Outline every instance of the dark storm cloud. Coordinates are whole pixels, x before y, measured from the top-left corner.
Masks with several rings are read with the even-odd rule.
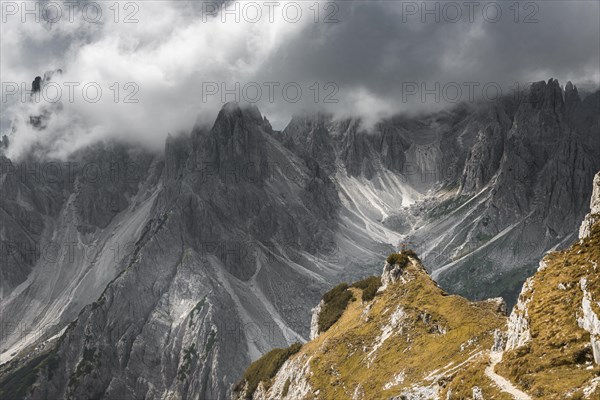
[[[464,13],[459,22],[448,22],[455,17],[444,18],[443,3],[438,3],[440,22],[435,21],[436,14],[407,13],[409,3],[393,2],[364,2],[342,3],[338,15],[339,23],[308,26],[303,34],[296,37],[283,48],[272,54],[267,75],[277,75],[279,79],[316,80],[333,80],[343,89],[365,87],[376,96],[398,98],[404,84],[408,82],[426,83],[431,88],[436,81],[442,84],[449,82],[497,82],[506,88],[517,82],[525,82],[556,77],[564,84],[567,79],[576,82],[598,81],[600,66],[600,35],[598,2],[522,2],[517,22],[513,2],[496,2],[503,15],[497,19],[489,7],[486,11],[484,2],[473,9],[474,21],[469,21],[467,7],[457,1]],[[533,22],[527,23],[523,21],[528,15]],[[421,9],[422,3],[410,3]]]
[[[283,3],[275,9],[273,22],[269,20],[263,1],[257,1],[264,13],[258,22],[249,21],[252,2],[229,2],[229,15],[206,13],[214,5],[200,2],[152,2],[137,2],[136,24],[124,24],[123,19],[129,10],[122,9],[117,23],[107,2],[101,25],[79,18],[73,23],[46,24],[24,23],[14,18],[2,23],[2,81],[29,82],[48,69],[63,68],[65,81],[98,82],[108,94],[113,82],[134,82],[139,85],[136,105],[116,103],[108,95],[97,103],[75,102],[65,104],[65,113],[50,124],[51,133],[42,138],[35,132],[24,131],[13,147],[14,154],[19,154],[35,141],[52,140],[54,153],[61,155],[108,136],[137,141],[161,148],[168,133],[188,130],[198,116],[209,124],[224,101],[244,100],[245,96],[221,96],[221,90],[255,85],[264,89],[256,104],[278,128],[282,128],[292,115],[304,109],[326,109],[339,115],[361,116],[368,124],[395,113],[439,109],[453,102],[443,96],[438,102],[429,94],[423,102],[421,90],[454,83],[464,90],[458,100],[469,101],[471,94],[465,84],[469,83],[477,100],[481,97],[483,84],[498,83],[506,94],[514,83],[557,78],[564,84],[566,80],[597,85],[600,80],[600,10],[597,1],[555,1],[511,2],[461,2],[340,1],[320,3],[318,16],[312,2],[300,2],[303,16],[296,21],[282,17]],[[2,101],[3,113],[11,118],[33,110],[23,110],[31,106]],[[302,89],[301,99],[282,98],[281,88],[292,82]],[[275,101],[270,101],[265,82],[277,82]],[[418,93],[407,96],[407,84],[419,85]],[[217,94],[208,94],[207,84],[218,88]],[[324,102],[327,94],[334,102]],[[317,83],[318,97],[314,92]]]

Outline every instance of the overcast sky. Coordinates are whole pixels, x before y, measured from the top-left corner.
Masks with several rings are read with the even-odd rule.
[[[197,119],[210,125],[225,100],[254,101],[276,128],[282,129],[294,113],[322,108],[342,116],[361,116],[367,125],[393,113],[432,111],[460,101],[494,97],[499,86],[506,94],[515,83],[558,78],[563,85],[568,79],[581,86],[595,87],[600,81],[600,14],[598,1],[558,1],[510,2],[427,2],[375,1],[322,2],[316,7],[313,1],[281,2],[245,1],[228,5],[228,12],[216,11],[215,3],[154,1],[123,2],[114,8],[112,0],[69,9],[63,2],[38,3],[38,11],[56,22],[36,21],[35,14],[27,14],[21,2],[2,2],[1,38],[2,127],[5,132],[11,120],[20,132],[12,139],[11,156],[16,157],[40,141],[51,155],[62,157],[83,146],[108,138],[119,138],[162,149],[167,134],[189,131]],[[34,104],[21,100],[21,84],[29,89],[35,76],[60,68],[63,76],[54,78],[56,86],[46,89],[46,100],[57,98],[56,87],[60,88],[60,110],[43,100]],[[28,116],[50,106],[54,111],[43,135],[26,125]],[[103,94],[98,100],[96,93],[99,87]],[[223,99],[223,89],[231,90]]]

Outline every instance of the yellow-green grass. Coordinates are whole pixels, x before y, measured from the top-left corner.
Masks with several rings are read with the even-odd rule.
[[[310,367],[311,373],[309,380],[313,389],[319,391],[318,399],[330,399],[351,398],[359,384],[364,392],[364,398],[387,398],[398,394],[405,387],[421,382],[425,385],[437,384],[435,379],[425,380],[435,370],[450,370],[482,351],[489,349],[493,342],[493,330],[504,327],[506,318],[496,311],[494,304],[472,303],[459,296],[448,295],[437,286],[418,263],[414,261],[407,265],[403,276],[410,281],[390,285],[382,295],[374,297],[369,313],[363,313],[367,305],[359,301],[351,302],[339,320],[326,332],[304,346],[301,352],[313,356]],[[404,310],[405,316],[402,322],[376,352],[370,354],[384,325],[388,324],[391,315],[399,306]],[[404,374],[404,382],[386,390],[382,387],[400,373]],[[361,289],[350,288],[356,298],[361,299]],[[476,339],[461,352],[461,345],[466,344],[471,338]]]
[[[489,363],[489,355],[485,354],[478,357],[464,368],[458,369],[441,390],[440,395],[441,399],[471,399],[473,392],[472,388],[476,386],[480,388],[484,399],[489,400],[514,400],[511,395],[499,389],[485,374],[485,370]]]
[[[362,290],[362,300],[366,302],[371,301],[376,295],[379,288],[382,284],[380,276],[371,276],[356,282],[351,286]]]
[[[600,368],[589,361],[592,357],[589,333],[578,326],[577,318],[581,316],[581,308],[583,293],[580,284],[581,277],[588,279],[587,288],[595,302],[600,301],[600,223],[596,223],[592,229],[591,237],[576,243],[568,249],[551,253],[544,258],[547,267],[535,273],[528,309],[529,322],[532,339],[524,346],[505,353],[501,364],[497,365],[497,372],[509,378],[534,398],[545,399],[555,399],[576,398],[581,396],[580,388],[593,378],[600,375]],[[593,304],[594,310],[600,316],[597,304]],[[600,398],[598,391],[591,398]]]

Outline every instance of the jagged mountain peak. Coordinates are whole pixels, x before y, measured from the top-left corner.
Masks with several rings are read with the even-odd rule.
[[[250,365],[234,394],[234,399],[376,399],[464,399],[513,398],[527,400],[597,399],[600,394],[600,296],[597,268],[600,261],[600,221],[594,220],[586,236],[570,248],[544,257],[536,274],[528,279],[509,318],[505,315],[505,304],[501,298],[472,303],[457,295],[448,295],[432,280],[414,253],[404,251],[390,255],[385,263],[382,276],[369,278],[351,285],[340,284],[325,295],[313,313],[311,342],[286,349],[277,349]],[[600,172],[596,177],[591,213],[600,212]]]
[[[590,212],[587,214],[582,223],[579,230],[579,238],[582,240],[591,236],[592,231],[593,227],[600,219],[600,173],[595,175],[593,183],[593,189],[590,204]]]
[[[43,75],[43,79],[40,75],[35,77],[32,83],[31,92],[34,93],[38,92],[57,75],[62,75],[63,71],[62,69],[55,69],[57,70],[52,70],[46,71]]]
[[[215,124],[217,124],[221,119],[231,120],[242,119],[257,122],[255,123],[260,123],[263,121],[263,117],[260,111],[256,105],[250,104],[242,104],[242,105],[237,102],[229,102],[224,104],[218,114]]]
[[[571,114],[579,106],[581,102],[581,98],[577,88],[570,80],[565,87],[564,98],[565,96],[566,113]]]
[[[192,137],[194,142],[205,140],[226,140],[233,136],[238,136],[242,133],[257,129],[269,134],[273,133],[272,127],[266,116],[263,116],[257,106],[252,104],[241,104],[237,102],[228,102],[222,106],[211,126],[204,121],[198,120],[192,130]]]
[[[535,109],[547,109],[559,112],[562,108],[564,106],[563,91],[557,79],[550,78],[547,82],[541,81],[532,83],[524,103],[530,104]]]
[[[13,274],[5,293],[24,283],[3,305],[5,318],[24,320],[33,327],[58,321],[56,334],[88,305],[65,338],[66,344],[39,349],[11,333],[1,359],[16,357],[0,371],[2,381],[31,358],[55,348],[60,368],[48,376],[39,373],[33,396],[85,398],[90,389],[112,398],[160,397],[172,392],[183,398],[224,398],[247,364],[275,346],[283,346],[309,335],[309,311],[328,286],[374,272],[378,259],[400,241],[417,244],[426,266],[438,268],[432,274],[446,290],[463,293],[474,299],[507,294],[507,300],[514,299],[529,270],[523,273],[524,264],[568,239],[587,204],[588,185],[598,162],[591,132],[597,125],[598,94],[586,97],[568,120],[551,108],[542,110],[510,100],[416,117],[404,116],[385,121],[370,132],[360,128],[358,118],[334,121],[325,115],[294,119],[298,146],[289,146],[257,110],[232,103],[221,111],[212,125],[197,126],[191,136],[173,136],[165,142],[165,155],[147,159],[122,155],[124,163],[137,162],[143,172],[141,180],[67,187],[57,190],[26,180],[26,185],[15,186],[15,173],[0,180],[7,204],[0,240],[15,241],[27,237],[35,247],[55,238],[76,243],[84,250],[89,243],[100,246],[98,258],[54,264],[11,262],[1,271]],[[277,328],[272,341],[262,336],[256,344],[245,332],[232,339],[229,327],[217,324],[223,319],[239,324],[264,323],[266,316]],[[116,326],[132,335],[122,340],[102,330],[88,342],[81,332],[103,325]],[[52,292],[32,300],[29,293],[38,292],[57,269],[61,271]],[[111,258],[114,242],[135,244],[135,252]],[[538,246],[522,257],[508,250],[512,244],[533,242]],[[91,148],[89,155],[110,159],[110,153]],[[467,176],[462,193],[458,191],[462,171]],[[560,136],[568,140],[565,146],[552,142]],[[140,366],[161,364],[161,372]],[[105,288],[110,301],[97,300]],[[548,146],[542,146],[539,136],[547,136]],[[433,294],[441,291],[427,284]]]

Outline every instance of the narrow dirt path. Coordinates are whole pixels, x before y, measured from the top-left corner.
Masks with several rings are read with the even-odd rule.
[[[503,391],[510,394],[514,399],[519,400],[531,400],[530,396],[513,386],[512,383],[503,377],[495,373],[494,370],[495,366],[500,362],[502,358],[503,352],[499,352],[491,351],[490,354],[490,364],[485,370],[485,375],[489,378]]]

